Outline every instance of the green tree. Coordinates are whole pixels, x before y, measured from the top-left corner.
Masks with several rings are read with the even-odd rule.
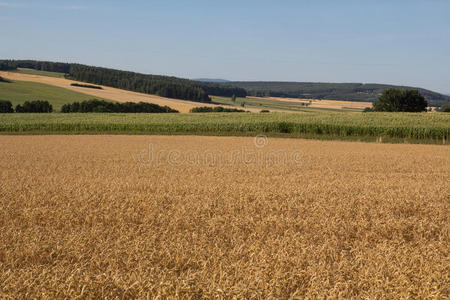
[[[441,106],[438,111],[441,112],[450,112],[450,104],[446,104],[442,106]]]
[[[418,90],[407,90],[391,88],[384,91],[377,101],[374,105],[374,111],[397,112],[417,112],[426,111],[427,103],[424,97],[420,94]]]
[[[14,111],[13,107],[11,102],[9,101],[0,100],[0,113],[13,113]]]

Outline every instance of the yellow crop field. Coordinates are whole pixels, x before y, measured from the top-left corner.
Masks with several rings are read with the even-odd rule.
[[[293,98],[275,97],[251,97],[257,99],[266,99],[279,101],[283,102],[302,103],[308,104],[308,107],[315,108],[338,109],[343,109],[347,108],[354,109],[363,109],[372,107],[372,102],[345,101],[335,100],[331,100],[305,99]]]
[[[114,299],[215,298],[294,299],[331,297],[336,298],[391,299],[412,298],[446,298],[449,294],[449,261],[450,147],[435,145],[386,144],[255,137],[145,136],[104,136],[0,136],[0,299],[24,299],[103,298]]]

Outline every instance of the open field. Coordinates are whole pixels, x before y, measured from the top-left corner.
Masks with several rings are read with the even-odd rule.
[[[268,135],[279,135],[287,137],[305,137],[360,140],[369,141],[400,142],[427,142],[448,144],[450,133],[450,113],[383,113],[305,112],[296,114],[282,113],[259,114],[243,113],[208,113],[186,114],[60,114],[3,114],[0,119],[0,134],[56,134],[60,133],[69,134],[91,133],[100,134],[114,133],[135,134],[194,134],[217,135],[255,135],[261,133]]]
[[[160,136],[0,136],[0,298],[107,298],[111,299],[168,297],[181,298],[255,298],[259,299],[334,298],[396,299],[407,298],[447,298],[449,290],[449,216],[450,148],[436,145],[403,145],[316,141],[296,139],[270,139],[256,148],[253,138],[232,137]],[[300,155],[277,164],[261,164],[271,151]],[[212,152],[229,160],[225,163],[190,158]],[[248,160],[241,153],[253,150],[255,160]]]
[[[320,108],[329,109],[357,111],[358,110],[362,111],[366,108],[372,107],[372,102],[343,101],[337,100],[328,100],[306,99],[290,98],[272,97],[268,97],[269,100],[282,101],[288,101],[288,102],[309,104],[310,102],[309,108]],[[255,97],[253,98],[260,99],[264,99],[266,98]]]
[[[63,104],[70,103],[77,101],[83,101],[92,99],[93,97],[85,94],[63,88],[40,83],[23,81],[13,81],[10,83],[6,83],[0,82],[0,100],[10,100],[14,107],[18,104],[22,104],[26,101],[41,100],[49,101],[53,106],[54,111],[59,111]],[[108,99],[98,98],[99,99],[107,100]]]
[[[70,85],[73,83],[78,83],[82,84],[84,83],[62,78],[28,74],[17,72],[8,72],[0,71],[0,76],[9,80],[35,82],[58,87],[85,94],[91,96],[88,98],[100,98],[112,100],[120,102],[143,102],[154,103],[163,106],[168,106],[181,112],[187,112],[194,107],[205,106],[217,106],[213,104],[200,103],[182,100],[171,99],[152,95],[134,92],[98,85],[102,87],[102,89],[94,89],[72,86]],[[250,108],[249,111],[258,111],[260,110]]]
[[[368,102],[343,101],[333,100],[325,100],[305,99],[291,98],[269,97],[254,97],[252,96],[244,98],[237,98],[236,102],[232,103],[231,98],[213,96],[212,98],[214,103],[239,106],[244,102],[246,108],[259,108],[260,110],[265,109],[272,111],[288,111],[292,112],[307,111],[328,111],[361,112],[368,107],[372,107],[372,103]]]

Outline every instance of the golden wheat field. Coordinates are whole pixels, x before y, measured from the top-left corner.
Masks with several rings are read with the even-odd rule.
[[[449,262],[450,147],[431,145],[384,144],[290,139],[255,139],[246,137],[146,136],[0,136],[0,298],[79,299],[179,298],[188,299],[213,298],[294,299],[331,297],[336,298],[393,299],[410,298],[446,298],[449,294]]]

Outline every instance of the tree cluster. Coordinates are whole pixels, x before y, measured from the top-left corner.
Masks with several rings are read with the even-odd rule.
[[[167,106],[160,106],[156,104],[150,103],[138,102],[140,103],[128,102],[122,103],[110,102],[102,100],[93,99],[88,101],[76,102],[70,104],[66,104],[62,106],[61,111],[63,113],[94,113],[92,112],[101,113],[178,113],[178,111],[171,108]]]
[[[103,89],[102,87],[98,86],[91,85],[85,84],[72,83],[71,86],[78,87],[86,88],[97,89]]]
[[[13,113],[14,111],[12,104],[10,101],[0,100],[0,113]]]
[[[442,106],[437,110],[440,112],[450,112],[450,104],[447,104]]]
[[[52,105],[47,101],[37,100],[35,101],[27,101],[22,105],[17,105],[15,111],[18,113],[50,113],[54,110],[53,109]]]
[[[426,111],[427,103],[425,99],[418,90],[411,90],[395,89],[391,89],[385,90],[374,105],[373,109],[374,111],[395,112],[419,112]]]
[[[245,112],[245,110],[230,108],[225,108],[221,106],[215,107],[209,107],[203,106],[205,107],[195,107],[190,110],[191,113],[200,113],[219,112]]]

